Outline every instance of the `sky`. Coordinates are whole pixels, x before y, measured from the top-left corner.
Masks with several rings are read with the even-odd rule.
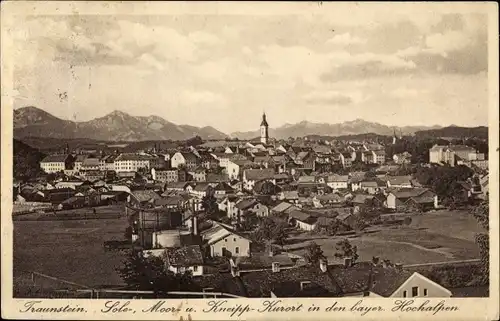
[[[333,123],[359,119],[390,125],[451,125],[473,126],[488,125],[488,76],[487,15],[480,13],[448,12],[430,10],[390,11],[355,5],[349,10],[336,10],[334,4],[329,4],[329,10],[310,7],[288,14],[231,14],[213,11],[188,15],[176,14],[116,15],[44,15],[19,17],[15,28],[10,29],[16,55],[14,74],[14,108],[36,106],[60,118],[85,121],[119,110],[135,116],[157,115],[175,123],[199,126],[212,126],[226,133],[258,129],[263,110],[271,127],[303,121]]]

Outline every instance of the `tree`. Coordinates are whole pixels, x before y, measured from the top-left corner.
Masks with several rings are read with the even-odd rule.
[[[162,295],[169,291],[187,291],[195,289],[191,273],[189,272],[181,274],[176,274],[170,271],[165,268],[165,258],[156,256],[144,257],[141,252],[135,251],[130,251],[128,255],[125,259],[122,267],[117,269],[118,272],[126,284],[133,289],[145,291],[153,291],[158,295]]]
[[[323,251],[320,246],[316,243],[314,242],[310,242],[306,249],[306,251],[304,257],[309,264],[315,264],[319,263],[319,261],[326,258],[324,255]]]
[[[285,221],[278,218],[274,218],[268,217],[261,221],[259,227],[256,232],[256,239],[266,240],[270,243],[274,241],[277,244],[283,246],[288,236],[286,231],[287,225]]]
[[[489,232],[488,234],[489,226],[489,202],[486,198],[482,203],[472,210],[472,213],[478,222],[487,232],[476,234],[475,240],[480,250],[481,266],[481,275],[480,282],[483,284],[489,284]]]
[[[210,216],[216,213],[218,209],[217,199],[215,197],[212,192],[207,192],[205,196],[202,199],[202,207],[209,216]]]
[[[344,239],[336,243],[336,248],[337,252],[333,255],[337,258],[351,258],[352,265],[356,262],[359,257],[357,253],[357,246],[353,246],[349,241],[348,239]]]

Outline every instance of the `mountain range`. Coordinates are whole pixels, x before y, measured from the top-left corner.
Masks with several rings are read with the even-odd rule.
[[[158,116],[133,116],[120,111],[115,111],[102,117],[83,122],[76,122],[58,118],[43,110],[35,107],[30,106],[14,110],[14,137],[19,139],[29,137],[38,137],[62,139],[82,138],[105,141],[125,141],[170,140],[185,140],[199,135],[202,139],[224,139],[229,137],[238,138],[244,140],[259,137],[259,130],[244,132],[235,132],[228,135],[212,127],[198,127],[187,125],[177,125]],[[329,136],[333,137],[371,133],[378,135],[392,136],[394,133],[406,135],[444,129],[440,126],[415,126],[393,127],[360,119],[334,124],[322,123],[315,123],[304,121],[294,124],[288,124],[275,128],[269,128],[270,137],[281,139],[286,139],[290,137],[304,137],[310,135]],[[456,127],[453,132],[460,131],[460,127]]]
[[[65,139],[72,138],[86,138],[98,140],[119,141],[169,140],[183,140],[191,138],[197,135],[205,139],[223,139],[228,136],[210,126],[199,128],[194,126],[184,125],[178,125],[168,121],[158,116],[132,116],[126,113],[119,111],[115,111],[105,116],[88,121],[82,122],[76,122],[58,118],[36,107],[29,106],[18,109],[14,111],[14,137],[19,138],[34,136],[39,137],[45,137]]]
[[[395,130],[398,136],[401,132],[405,135],[412,134],[418,131],[441,128],[441,126],[415,126],[393,127],[373,122],[369,122],[361,119],[334,124],[324,123],[315,123],[304,121],[294,124],[286,124],[277,128],[270,128],[269,133],[270,137],[274,137],[280,139],[285,139],[291,137],[301,137],[309,135],[332,136],[356,135],[368,133],[372,133],[380,135],[392,136]],[[235,132],[230,135],[232,137],[237,137],[240,139],[251,139],[259,136],[259,130],[248,132]]]

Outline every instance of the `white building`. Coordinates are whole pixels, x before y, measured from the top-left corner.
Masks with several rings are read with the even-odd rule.
[[[70,155],[66,154],[62,154],[60,155],[50,155],[44,158],[40,163],[40,165],[41,169],[47,173],[53,173],[63,171],[68,167],[70,160]]]
[[[142,168],[149,170],[151,157],[147,155],[133,154],[129,153],[125,153],[118,156],[114,161],[114,167],[116,172],[136,172]]]

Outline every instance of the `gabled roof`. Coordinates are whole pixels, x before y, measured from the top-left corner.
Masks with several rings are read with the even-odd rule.
[[[227,229],[229,228],[223,227],[220,223],[214,222],[213,223],[212,227],[208,229],[203,231],[200,233],[203,239],[203,240],[207,242],[207,244],[212,244],[216,243],[222,239],[226,238],[226,237],[234,234],[239,236],[245,239],[249,242],[251,242],[251,241],[232,230]]]
[[[239,257],[235,258],[233,262],[237,265],[240,271],[256,269],[260,269],[264,268],[271,269],[273,263],[279,263],[281,267],[290,267],[295,265],[294,261],[290,257],[290,256],[284,253],[271,256],[266,252],[254,252],[248,257]]]
[[[412,178],[412,177],[408,175],[406,176],[387,176],[386,179],[392,185],[398,185],[407,184],[411,184]]]
[[[244,176],[246,180],[256,180],[273,179],[275,173],[274,169],[248,169],[244,171]]]
[[[67,154],[55,154],[53,155],[49,155],[44,158],[41,162],[43,163],[56,162],[65,162],[69,155]]]
[[[185,267],[199,265],[203,265],[204,262],[202,252],[199,245],[192,245],[173,249],[166,249],[167,263],[172,266],[177,267],[177,266],[181,267]]]
[[[404,199],[412,197],[416,197],[421,195],[425,193],[432,194],[434,195],[434,193],[428,189],[426,188],[401,188],[401,189],[390,191],[389,194],[393,194],[396,198],[400,199]]]
[[[271,211],[275,212],[280,213],[293,206],[292,204],[286,202],[282,202],[272,208]]]
[[[349,175],[340,175],[334,174],[336,175],[329,175],[327,178],[327,182],[348,182],[349,177],[347,176]]]
[[[303,212],[299,210],[294,210],[288,214],[289,218],[291,218],[304,222],[311,217],[311,215]]]
[[[314,183],[316,179],[315,176],[309,175],[311,176],[300,176],[298,179],[298,183]]]
[[[135,191],[131,191],[131,195],[138,201],[142,203],[143,202],[147,202],[153,200],[160,200],[161,198],[162,197],[152,190],[133,190]]]
[[[243,210],[250,208],[258,204],[258,201],[252,198],[248,198],[250,199],[244,199],[239,202],[235,205],[238,209]]]
[[[350,201],[353,203],[360,204],[364,204],[367,200],[370,201],[374,199],[374,196],[372,195],[359,194],[355,194],[355,197]]]
[[[297,200],[299,198],[298,191],[283,191],[283,198],[289,200]]]

